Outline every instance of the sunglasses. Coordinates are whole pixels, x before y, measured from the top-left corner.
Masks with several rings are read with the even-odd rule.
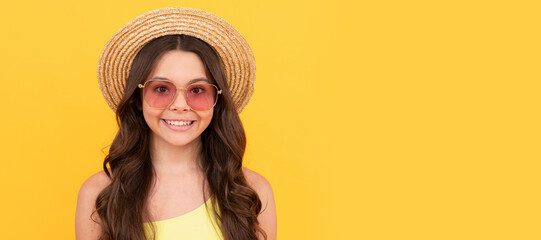
[[[189,85],[185,88],[177,88],[172,82],[164,80],[149,80],[143,84],[139,84],[138,87],[143,89],[143,97],[145,102],[151,107],[161,109],[165,109],[169,107],[176,97],[178,90],[184,90],[184,98],[188,106],[195,111],[204,111],[209,110],[214,107],[217,101],[218,95],[222,93],[222,90],[219,90],[218,87],[212,84],[204,83],[194,83]]]

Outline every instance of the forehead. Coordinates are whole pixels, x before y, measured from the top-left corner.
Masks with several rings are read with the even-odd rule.
[[[176,85],[182,86],[190,83],[196,80],[208,79],[206,74],[204,65],[198,55],[192,52],[176,50],[167,52],[157,60],[147,80],[167,80],[172,82]]]

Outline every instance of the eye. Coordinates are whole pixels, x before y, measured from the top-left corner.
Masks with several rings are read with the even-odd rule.
[[[153,88],[155,92],[160,93],[166,93],[170,91],[170,90],[167,86],[163,85],[158,85]]]
[[[206,90],[204,86],[200,85],[196,85],[191,87],[190,86],[189,93],[192,94],[202,94],[206,92]]]

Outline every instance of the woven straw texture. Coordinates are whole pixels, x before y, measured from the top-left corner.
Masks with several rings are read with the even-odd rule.
[[[117,107],[124,93],[125,86],[133,60],[138,52],[145,44],[154,39],[166,35],[183,34],[199,38],[213,47],[220,57],[225,70],[230,91],[236,107],[239,113],[244,109],[253,94],[255,79],[255,62],[253,54],[247,42],[236,29],[224,20],[210,13],[200,10],[188,8],[165,8],[152,11],[139,16],[122,27],[106,44],[98,62],[98,80],[101,92],[111,109],[116,112]]]

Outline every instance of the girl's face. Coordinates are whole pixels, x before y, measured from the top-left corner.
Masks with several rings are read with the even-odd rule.
[[[206,111],[195,111],[191,110],[186,101],[184,91],[187,85],[195,83],[211,83],[207,75],[206,75],[204,66],[200,58],[195,53],[177,50],[173,50],[165,53],[156,63],[147,80],[164,80],[172,82],[178,90],[172,103],[166,109],[157,109],[149,106],[147,102],[143,100],[143,114],[146,122],[152,131],[151,138],[155,146],[159,146],[164,144],[174,146],[187,146],[200,140],[201,133],[207,128],[211,121],[213,114],[213,108]]]

